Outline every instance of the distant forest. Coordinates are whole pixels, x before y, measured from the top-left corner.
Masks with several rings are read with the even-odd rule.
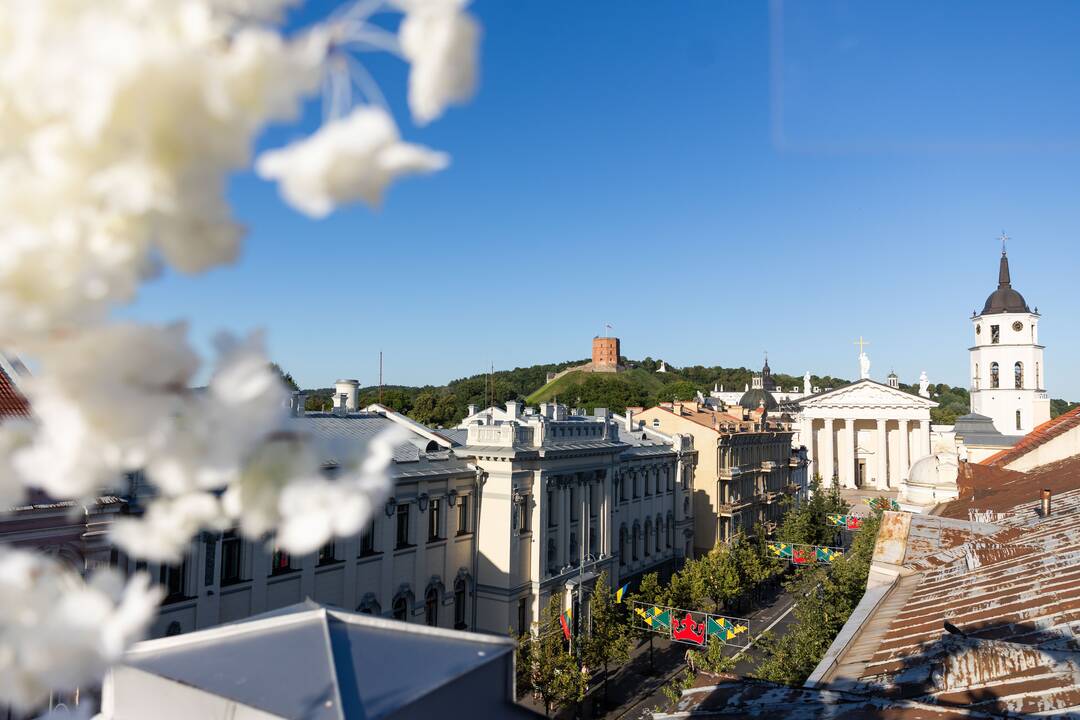
[[[639,361],[620,359],[628,371],[615,374],[571,372],[547,387],[547,375],[589,362],[585,359],[497,371],[454,380],[443,386],[383,386],[382,404],[433,427],[449,427],[461,422],[470,404],[481,407],[513,400],[524,401],[531,396],[533,403],[551,399],[588,410],[603,406],[620,413],[628,406],[650,406],[662,401],[693,399],[698,391],[706,395],[718,384],[729,390],[738,390],[749,384],[756,370],[715,366],[667,367],[667,373],[657,373],[660,361],[648,357]],[[930,386],[931,396],[940,405],[930,412],[935,424],[951,424],[970,407],[969,392],[964,388],[938,384]],[[306,407],[310,411],[329,410],[333,403],[334,388],[307,389]],[[851,380],[829,376],[812,376],[813,386],[835,388],[850,384]],[[789,389],[802,386],[802,376],[774,373],[773,377],[779,386]],[[360,390],[359,402],[362,407],[379,401],[379,387],[365,387]],[[1053,398],[1051,405],[1053,418],[1075,407],[1078,403]],[[290,375],[278,367],[289,386],[297,388]],[[916,394],[917,386],[902,383],[900,388]]]

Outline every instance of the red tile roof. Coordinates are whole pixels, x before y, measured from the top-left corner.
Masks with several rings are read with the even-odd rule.
[[[19,393],[11,379],[4,371],[0,368],[0,417],[17,416],[30,416],[30,405],[24,396]]]
[[[981,461],[982,465],[1003,467],[1052,439],[1075,427],[1080,426],[1080,406],[1072,410],[1039,425],[1012,447],[1001,451]]]

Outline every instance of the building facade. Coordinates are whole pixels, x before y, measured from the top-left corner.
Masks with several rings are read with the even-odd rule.
[[[640,425],[666,433],[692,436],[698,452],[698,467],[693,502],[695,555],[707,552],[718,543],[728,543],[739,536],[753,534],[760,525],[768,534],[774,530],[783,513],[782,499],[786,494],[798,500],[806,497],[808,482],[806,453],[791,446],[793,433],[785,423],[771,420],[756,412],[737,417],[694,402],[662,404],[639,412],[633,420]]]
[[[1050,419],[1050,397],[1046,390],[1044,348],[1039,342],[1038,326],[1040,319],[1039,312],[1031,310],[1022,295],[1012,287],[1008,258],[1003,247],[999,265],[998,287],[987,299],[981,312],[971,317],[976,344],[970,347],[971,409],[973,413],[990,417],[996,429],[1004,435],[1025,435],[1038,425]]]
[[[670,437],[651,429],[634,430],[600,409],[592,417],[552,404],[531,411],[511,402],[499,413],[480,414],[465,428],[437,432],[378,405],[350,412],[346,392],[333,413],[303,413],[303,401],[296,401],[291,428],[316,438],[363,445],[394,424],[408,430],[408,439],[395,449],[392,467],[393,494],[360,535],[337,539],[313,554],[296,558],[269,543],[252,543],[233,532],[204,533],[193,541],[185,561],[178,566],[146,565],[120,556],[117,561],[130,571],[146,568],[166,587],[167,595],[151,635],[159,637],[215,626],[310,599],[332,607],[438,627],[499,633],[528,631],[553,593],[580,597],[604,570],[614,586],[633,581],[646,571],[671,572],[692,552],[694,471],[697,456],[689,436]],[[131,511],[139,513],[138,490]],[[325,471],[335,472],[330,458]]]

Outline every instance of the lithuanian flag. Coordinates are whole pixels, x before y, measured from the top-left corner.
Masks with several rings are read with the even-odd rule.
[[[566,639],[570,641],[571,633],[571,629],[572,607],[563,612],[560,616],[560,623],[562,627],[563,633]]]

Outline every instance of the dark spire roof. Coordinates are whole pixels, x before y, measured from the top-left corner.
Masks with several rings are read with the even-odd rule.
[[[1005,313],[1027,313],[1031,311],[1022,295],[1011,287],[1011,280],[1007,254],[1003,249],[1000,261],[998,287],[987,299],[982,312],[983,315]]]

